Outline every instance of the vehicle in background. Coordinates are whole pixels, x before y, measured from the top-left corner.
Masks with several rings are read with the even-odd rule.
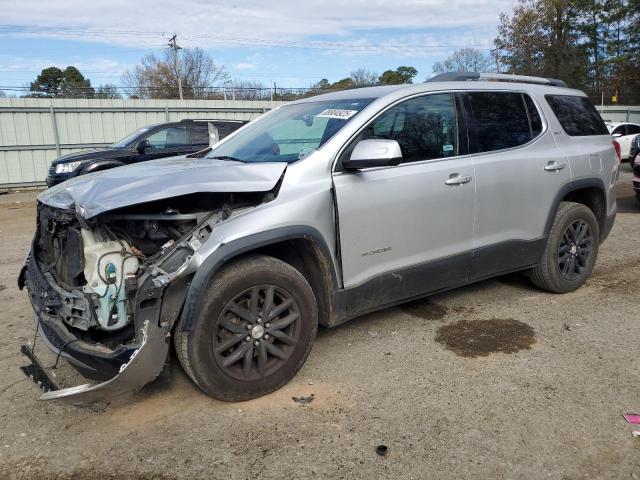
[[[420,84],[348,89],[281,105],[214,146],[202,159],[164,159],[73,179],[39,194],[37,228],[30,252],[17,283],[27,291],[36,316],[35,327],[50,348],[95,383],[60,389],[52,377],[46,382],[53,390],[42,397],[88,403],[142,387],[161,373],[172,343],[186,374],[207,394],[228,401],[248,400],[282,387],[298,372],[310,352],[318,326],[331,327],[370,312],[502,274],[523,271],[542,290],[561,294],[579,289],[591,275],[600,246],[612,228],[617,210],[615,191],[619,160],[604,122],[585,94],[557,80],[497,74],[449,73]],[[39,366],[32,347],[22,349]]]
[[[207,148],[244,125],[247,121],[231,120],[181,120],[183,121],[149,125],[139,129],[117,142],[107,147],[68,154],[55,159],[50,166],[46,182],[49,187],[53,186],[76,176],[139,162],[168,157],[190,154]]]
[[[631,166],[633,173],[633,186],[637,200],[640,202],[640,135],[637,135],[632,141],[631,145],[629,162]]]
[[[632,141],[640,132],[640,124],[625,122],[606,122],[607,128],[614,139],[620,144],[621,150],[622,160],[628,160],[630,157],[630,150]]]
[[[635,160],[640,153],[640,135],[637,135],[632,139],[629,154],[629,160],[630,164],[633,164],[634,158]]]

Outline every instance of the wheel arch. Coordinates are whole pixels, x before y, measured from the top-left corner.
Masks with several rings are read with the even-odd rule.
[[[593,178],[572,181],[564,185],[555,197],[554,202],[548,216],[545,229],[545,237],[548,237],[558,209],[561,202],[568,201],[583,204],[592,210],[598,222],[600,233],[600,241],[603,241],[607,234],[606,229],[607,201],[605,184],[601,179]]]
[[[321,325],[331,324],[333,312],[334,293],[337,288],[337,273],[328,246],[319,231],[310,226],[291,226],[258,233],[223,244],[206,259],[196,272],[188,288],[182,310],[180,325],[181,332],[187,333],[192,330],[195,317],[199,310],[203,292],[215,273],[230,262],[252,254],[263,254],[271,256],[291,265],[304,275],[315,294],[318,305],[318,318]]]
[[[93,162],[92,162],[87,165],[82,169],[81,174],[85,174],[117,167],[126,165],[123,161],[115,160],[98,160]]]

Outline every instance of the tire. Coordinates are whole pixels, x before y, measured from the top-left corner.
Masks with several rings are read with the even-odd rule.
[[[600,234],[598,223],[592,210],[582,204],[570,202],[561,202],[558,209],[540,262],[528,273],[532,281],[538,288],[555,293],[567,293],[575,290],[582,286],[591,274],[596,261],[598,251]]]
[[[244,401],[264,395],[278,389],[294,377],[309,355],[317,330],[317,308],[315,296],[309,284],[300,272],[288,264],[266,255],[253,255],[229,264],[216,274],[204,292],[204,297],[191,332],[181,334],[181,324],[176,325],[174,341],[179,361],[190,378],[208,395],[224,401]]]

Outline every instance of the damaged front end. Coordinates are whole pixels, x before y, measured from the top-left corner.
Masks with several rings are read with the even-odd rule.
[[[190,282],[198,263],[194,259],[219,222],[273,198],[271,191],[259,193],[199,193],[158,200],[112,210],[88,219],[83,217],[76,203],[73,208],[60,208],[39,202],[37,228],[30,252],[18,280],[19,288],[26,288],[35,313],[37,333],[57,356],[66,360],[79,372],[94,382],[70,388],[60,388],[35,355],[31,346],[22,349],[34,364],[24,370],[47,390],[41,399],[62,399],[77,403],[101,401],[123,393],[137,390],[155,379],[163,369],[168,354],[172,328],[180,313]]]

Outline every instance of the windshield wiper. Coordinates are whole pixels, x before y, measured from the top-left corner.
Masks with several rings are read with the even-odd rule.
[[[208,157],[206,158],[214,159],[230,161],[235,161],[243,163],[246,163],[246,161],[239,159],[235,157],[231,156],[221,155],[223,156],[218,156]]]

